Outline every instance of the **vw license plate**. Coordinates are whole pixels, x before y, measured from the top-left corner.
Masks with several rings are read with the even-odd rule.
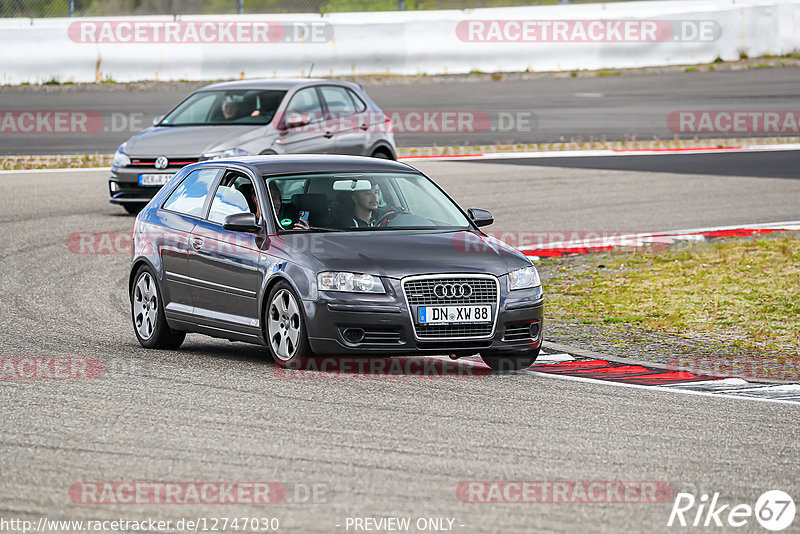
[[[144,186],[162,186],[168,182],[172,178],[173,174],[139,174],[139,185]]]
[[[470,306],[419,306],[417,316],[419,324],[447,324],[470,323],[492,323],[492,314],[490,305],[474,305]]]

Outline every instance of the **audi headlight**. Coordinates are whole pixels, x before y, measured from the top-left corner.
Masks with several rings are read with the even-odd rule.
[[[367,274],[361,274],[345,272],[323,272],[318,274],[318,286],[320,290],[371,293],[386,293],[380,278]]]
[[[123,143],[117,150],[114,156],[112,166],[115,167],[124,167],[130,165],[131,161],[130,157],[124,152],[125,144]]]
[[[532,266],[523,268],[513,271],[508,274],[509,280],[509,286],[510,290],[532,288],[540,286],[541,282],[535,266],[531,265]]]
[[[229,149],[203,154],[202,159],[205,160],[209,160],[242,156],[246,156],[250,154],[243,149],[237,148],[231,148]]]

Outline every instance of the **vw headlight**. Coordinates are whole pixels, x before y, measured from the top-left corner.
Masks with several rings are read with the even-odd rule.
[[[203,154],[203,160],[209,160],[234,157],[242,156],[246,156],[250,154],[246,151],[239,148],[231,148],[229,149]]]
[[[532,266],[523,268],[513,271],[508,274],[509,280],[509,286],[510,290],[532,288],[540,286],[541,282],[535,266],[531,265]]]
[[[318,286],[320,290],[371,293],[386,293],[380,278],[367,274],[361,274],[345,272],[323,272],[318,274]]]
[[[122,144],[117,150],[114,156],[112,166],[115,167],[124,167],[130,165],[131,161],[130,157],[124,152],[125,144]]]

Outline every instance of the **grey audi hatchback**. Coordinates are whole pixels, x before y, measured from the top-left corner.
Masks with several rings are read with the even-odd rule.
[[[137,213],[182,166],[200,161],[249,155],[301,153],[324,153],[359,155],[396,160],[396,148],[390,120],[359,85],[342,81],[298,79],[275,79],[228,82],[209,85],[193,93],[164,116],[156,119],[153,126],[135,135],[118,148],[113,161],[109,179],[110,202],[121,205],[131,213]]]
[[[463,210],[429,178],[407,164],[365,157],[299,155],[248,157],[202,162],[183,167],[153,198],[136,218],[129,288],[134,332],[143,347],[177,349],[189,332],[265,345],[278,366],[290,366],[311,357],[324,355],[375,356],[446,354],[457,357],[479,353],[491,368],[514,370],[530,366],[538,355],[542,339],[543,293],[537,270],[525,255],[481,232],[480,227],[493,223],[492,213],[478,208]]]

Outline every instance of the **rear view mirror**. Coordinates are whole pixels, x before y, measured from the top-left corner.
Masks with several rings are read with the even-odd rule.
[[[471,208],[467,210],[470,219],[475,223],[476,226],[480,227],[487,226],[493,224],[494,220],[493,216],[491,212],[487,210],[478,208]]]
[[[333,183],[333,191],[366,191],[372,189],[372,184],[369,180],[353,179],[348,180],[338,180]]]
[[[257,232],[261,230],[255,214],[249,212],[232,214],[226,217],[223,224],[223,229],[231,231],[246,232]]]

